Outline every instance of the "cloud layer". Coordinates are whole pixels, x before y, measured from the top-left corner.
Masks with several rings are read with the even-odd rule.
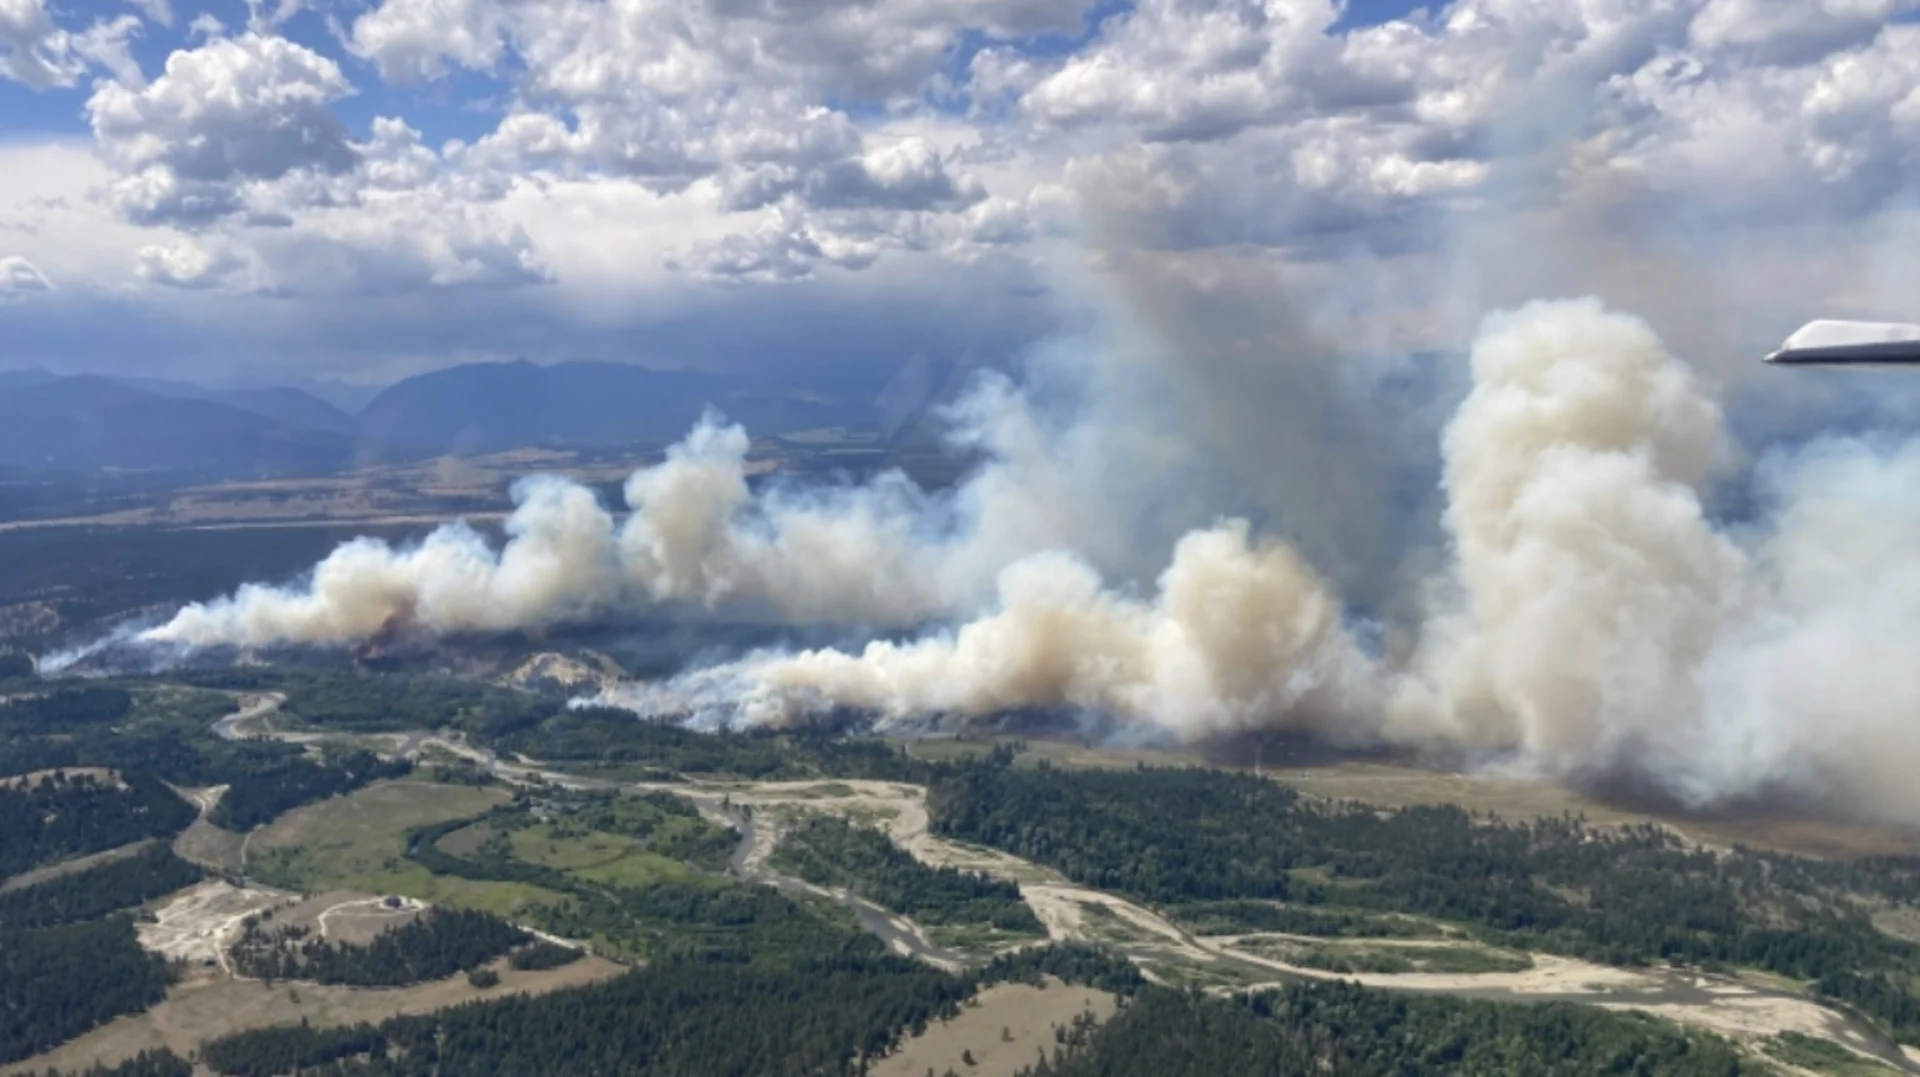
[[[1899,242],[1920,163],[1920,32],[1913,0],[1836,0],[1781,6],[1737,0],[1466,0],[1352,29],[1333,0],[1147,0],[1110,13],[1078,1],[884,0],[858,5],[478,0],[279,5],[236,27],[158,4],[95,18],[28,0],[0,5],[0,74],[54,99],[68,95],[107,177],[67,204],[60,243],[44,228],[0,236],[1,252],[46,268],[71,293],[138,297],[157,311],[181,288],[221,299],[225,322],[278,318],[364,295],[408,296],[411,317],[443,319],[444,361],[489,354],[489,333],[466,327],[436,291],[502,288],[526,312],[589,312],[597,324],[647,325],[702,307],[705,288],[823,285],[822,318],[843,318],[872,304],[868,275],[908,278],[928,298],[964,278],[1024,296],[1048,290],[1059,320],[1070,321],[1115,254],[1144,251],[1252,259],[1337,303],[1393,349],[1459,345],[1484,309],[1524,301],[1526,289],[1595,294],[1642,313],[1677,344],[1703,352],[1701,321],[1754,320],[1757,338],[1778,336],[1784,301],[1892,315],[1912,246]],[[29,228],[39,215],[25,168],[1,167],[0,213]],[[380,332],[354,334],[338,363],[378,370]],[[545,359],[607,354],[600,342],[559,333]],[[927,341],[949,327],[929,309]]]

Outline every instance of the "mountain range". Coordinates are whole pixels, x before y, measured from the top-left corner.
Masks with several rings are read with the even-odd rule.
[[[323,473],[352,463],[475,454],[532,446],[591,451],[661,446],[683,435],[707,408],[714,408],[759,436],[827,426],[874,427],[881,385],[858,379],[773,381],[719,373],[663,371],[619,363],[573,362],[545,365],[523,361],[461,365],[418,375],[388,386],[353,411],[302,387],[215,388],[158,379],[55,374],[39,368],[0,372],[0,469],[17,474],[85,473],[103,470],[161,474],[190,481]]]

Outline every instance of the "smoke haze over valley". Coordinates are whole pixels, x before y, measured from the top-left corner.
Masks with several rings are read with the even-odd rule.
[[[293,442],[234,411],[197,459],[238,447],[334,465],[391,445],[429,452],[678,441],[626,479],[617,503],[583,481],[532,473],[516,483],[502,541],[455,522],[417,542],[349,541],[294,581],[261,580],[45,658],[48,671],[104,649],[164,662],[217,648],[304,647],[686,617],[829,632],[838,645],[740,648],[605,696],[639,713],[712,725],[790,725],[854,710],[889,729],[1045,709],[1126,739],[1192,742],[1263,729],[1437,753],[1578,782],[1634,782],[1694,806],[1784,795],[1883,819],[1920,823],[1911,760],[1920,673],[1904,656],[1920,626],[1920,458],[1913,379],[1762,371],[1753,360],[1802,320],[1834,314],[1912,319],[1920,36],[1907,3],[1513,3],[1478,0],[1383,14],[1321,0],[1256,4],[883,10],[865,31],[809,9],[746,20],[785,42],[751,65],[717,44],[727,11],[669,19],[646,5],[471,3],[452,44],[431,33],[427,5],[387,0],[306,44],[290,12],[209,30],[150,78],[72,33],[4,54],[14,81],[82,93],[96,154],[76,165],[57,144],[34,151],[107,192],[83,210],[14,181],[37,214],[99,215],[100,251],[163,228],[126,254],[144,288],[178,298],[128,319],[194,341],[182,319],[222,299],[221,355],[257,340],[265,302],[336,347],[324,361],[288,328],[290,373],[416,378]],[[751,439],[828,426],[880,427],[891,382],[915,433],[938,427],[959,482],[923,485],[901,473],[758,474]],[[32,243],[10,261],[1,316],[36,342],[71,338],[55,306],[105,301],[118,271]],[[512,106],[472,131],[335,115],[358,87],[376,85],[495,78]],[[192,87],[225,79],[287,88],[237,119],[194,108]],[[42,435],[22,417],[9,460],[32,462]],[[453,365],[528,353],[575,363]],[[610,256],[616,224],[649,258]],[[673,359],[671,373],[598,361]],[[247,133],[304,131],[296,146]]]
[[[214,646],[353,645],[399,632],[453,635],[680,614],[885,633],[864,647],[759,651],[613,691],[606,700],[654,717],[727,725],[799,724],[853,709],[885,726],[982,719],[1029,709],[1082,714],[1118,737],[1186,742],[1252,730],[1298,730],[1344,745],[1427,748],[1576,781],[1634,780],[1697,807],[1781,793],[1896,822],[1920,819],[1905,771],[1917,682],[1899,656],[1920,616],[1920,576],[1910,568],[1920,517],[1889,492],[1920,476],[1920,448],[1899,440],[1833,437],[1740,462],[1715,399],[1645,322],[1593,300],[1557,300],[1489,315],[1469,349],[1470,385],[1437,438],[1442,506],[1435,528],[1394,498],[1351,486],[1413,467],[1373,438],[1343,461],[1312,456],[1250,496],[1207,503],[1236,474],[1295,466],[1287,454],[1223,460],[1218,445],[1138,421],[1132,400],[1088,394],[1046,410],[1007,379],[985,376],[951,413],[953,447],[986,461],[953,490],[927,493],[896,473],[865,483],[784,482],[753,491],[745,478],[746,432],[714,415],[625,485],[625,514],[563,478],[523,479],[502,547],[457,524],[403,548],[369,540],[342,546],[293,586],[256,585],[186,609],[122,642],[165,655]],[[1390,510],[1413,541],[1389,541],[1350,573],[1404,582],[1364,616],[1303,550]],[[1713,518],[1705,496],[1736,467],[1745,467],[1758,510],[1738,524]],[[1193,474],[1186,502],[1139,476]],[[1351,387],[1327,387],[1329,409],[1359,409]],[[1264,512],[1259,527],[1233,510]]]

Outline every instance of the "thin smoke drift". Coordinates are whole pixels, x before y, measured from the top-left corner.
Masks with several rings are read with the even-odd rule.
[[[1114,583],[1112,537],[1127,508],[1102,500],[1089,431],[1049,429],[1006,382],[990,382],[958,412],[960,436],[989,462],[951,497],[931,497],[896,475],[867,485],[751,496],[744,479],[745,433],[710,421],[626,486],[632,516],[621,525],[581,487],[551,477],[523,482],[503,550],[456,525],[403,552],[366,539],[339,548],[297,589],[248,586],[229,598],[191,606],[139,638],[160,647],[364,640],[399,621],[438,633],[541,625],[659,606],[743,609],[794,622],[931,627],[906,643],[877,641],[860,650],[762,654],[614,693],[606,700],[652,715],[752,724],[800,722],[840,706],[864,709],[888,724],[935,714],[963,718],[1031,707],[1083,709],[1149,735],[1189,740],[1247,728],[1296,728],[1348,743],[1433,745],[1504,754],[1558,777],[1636,776],[1698,805],[1784,788],[1879,817],[1920,821],[1920,794],[1904,772],[1918,744],[1908,718],[1920,702],[1920,669],[1905,653],[1920,626],[1920,445],[1837,440],[1761,461],[1765,522],[1735,533],[1713,525],[1701,489],[1729,459],[1719,408],[1644,323],[1587,301],[1537,303],[1487,319],[1472,350],[1472,387],[1442,437],[1447,548],[1395,631],[1414,642],[1385,657],[1361,645],[1332,585],[1288,545],[1232,518],[1202,523],[1177,541],[1150,590]]]

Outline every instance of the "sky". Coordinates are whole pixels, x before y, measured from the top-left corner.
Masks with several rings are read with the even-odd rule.
[[[738,369],[898,365],[917,355],[1003,359],[1053,342],[1169,332],[1137,309],[1166,293],[1297,312],[1291,327],[1359,355],[1459,349],[1488,310],[1545,294],[1596,294],[1646,317],[1711,374],[1818,315],[1920,320],[1913,196],[1920,188],[1920,0],[1347,0],[50,0],[0,0],[0,364],[213,380],[385,379],[465,361],[598,359]]]

